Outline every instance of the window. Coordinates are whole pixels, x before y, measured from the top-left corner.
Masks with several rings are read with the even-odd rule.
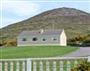
[[[58,40],[54,38],[53,40]]]
[[[44,38],[41,40],[46,41],[46,39]]]
[[[52,40],[56,41],[57,39],[56,38],[52,38]]]
[[[31,40],[36,41],[37,41],[37,38],[35,37]]]
[[[22,41],[27,41],[26,38],[23,38]]]

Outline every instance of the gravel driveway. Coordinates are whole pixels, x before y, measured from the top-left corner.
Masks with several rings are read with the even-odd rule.
[[[75,51],[68,54],[64,55],[64,57],[79,57],[86,56],[90,56],[90,47],[80,47],[79,49]]]

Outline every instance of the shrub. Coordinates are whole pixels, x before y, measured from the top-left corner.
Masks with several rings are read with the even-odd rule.
[[[17,41],[14,39],[10,39],[12,40],[7,40],[5,46],[16,46],[17,45]]]
[[[86,60],[82,60],[80,64],[79,64],[74,68],[70,70],[72,71],[90,71],[90,62],[89,62]]]
[[[80,35],[73,38],[68,40],[68,44],[72,46],[90,46],[90,35],[80,36]]]

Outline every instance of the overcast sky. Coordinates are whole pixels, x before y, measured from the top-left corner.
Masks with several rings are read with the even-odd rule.
[[[0,28],[4,27],[11,24],[18,22],[31,17],[43,12],[49,10],[56,8],[65,7],[75,8],[81,10],[82,10],[86,12],[90,13],[90,0],[82,0],[84,1],[80,0],[40,0],[42,1],[38,0],[3,0],[1,1],[0,2],[0,8],[1,6],[0,11],[0,19],[1,23],[0,24]]]

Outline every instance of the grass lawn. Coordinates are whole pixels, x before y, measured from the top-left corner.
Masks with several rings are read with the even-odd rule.
[[[69,53],[78,49],[79,48],[67,46],[66,47],[56,46],[27,46],[25,47],[12,47],[0,48],[0,59],[3,58],[1,59],[6,59],[11,58],[9,59],[14,58],[24,58],[37,57],[50,57],[57,56],[61,56],[65,54]]]

